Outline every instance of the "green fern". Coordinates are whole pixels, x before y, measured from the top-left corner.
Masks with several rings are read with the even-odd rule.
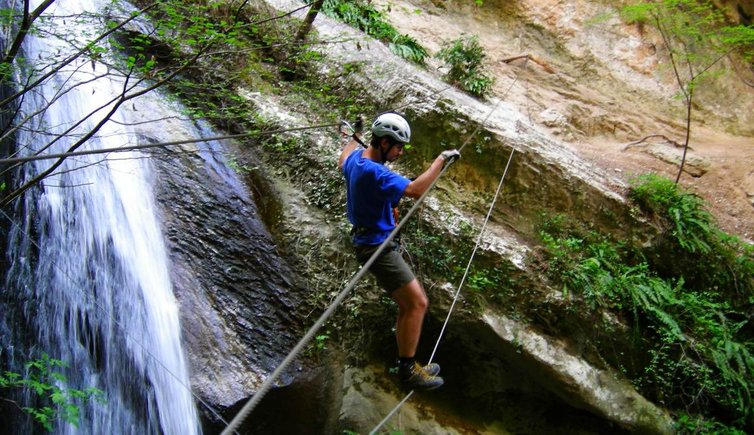
[[[486,96],[491,90],[495,80],[484,72],[483,61],[487,57],[476,36],[462,36],[454,40],[445,42],[443,47],[435,56],[445,62],[450,68],[443,78],[447,81],[458,85],[463,89],[477,96]]]
[[[427,56],[426,50],[413,38],[407,35],[401,34],[385,20],[384,13],[378,10],[368,2],[339,0],[326,0],[321,9],[325,14],[341,21],[387,44],[393,53],[412,62],[423,65]]]
[[[731,415],[733,427],[743,427],[748,419],[754,418],[752,392],[754,385],[754,344],[744,330],[747,321],[732,321],[746,317],[744,313],[734,310],[719,291],[697,291],[688,287],[682,275],[678,278],[659,276],[642,256],[628,247],[591,233],[584,236],[557,218],[544,223],[540,234],[549,262],[547,269],[549,278],[559,283],[569,294],[580,297],[590,309],[610,310],[633,318],[636,333],[644,336],[648,363],[633,381],[650,397],[660,398],[667,405],[703,414],[710,411],[706,404],[714,403]],[[719,232],[702,213],[701,221],[687,224],[687,218],[681,214],[698,211],[697,197],[679,200],[676,191],[661,181],[650,189],[645,185],[639,185],[640,199],[652,204],[658,214],[663,214],[665,209],[674,207],[679,211],[675,220],[684,222],[682,228],[686,231],[695,225],[704,227],[710,254],[721,256],[734,246],[747,255],[739,262],[746,268],[754,263],[749,255],[751,249],[741,245],[732,237],[723,238],[730,246],[715,241]],[[683,233],[687,241],[692,236]]]

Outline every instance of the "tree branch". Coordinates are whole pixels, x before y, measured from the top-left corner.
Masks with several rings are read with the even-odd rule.
[[[139,11],[101,35],[89,42],[86,46],[70,56],[54,68],[29,85],[12,95],[0,101],[0,107],[4,106],[26,92],[34,88],[55,74],[69,64],[88,51],[88,46],[96,43],[106,38],[116,31],[123,27],[134,19],[157,5],[159,3],[152,3]]]
[[[677,148],[683,147],[683,145],[676,141],[671,139],[666,136],[662,134],[653,134],[644,137],[636,141],[628,143],[623,149],[623,152],[627,150],[631,147],[636,146],[650,139],[655,138],[662,138],[667,142],[673,145]]]
[[[555,74],[555,70],[551,67],[543,60],[539,58],[529,54],[524,54],[526,55],[521,55],[508,58],[499,61],[505,63],[510,63],[517,60],[524,59],[530,60],[537,64],[541,67],[547,72],[551,74]]]
[[[29,4],[30,0],[24,0],[24,11],[21,25],[17,34],[8,52],[3,58],[2,63],[10,64],[15,58],[29,30],[34,22],[55,0],[46,0],[33,11],[29,15]]]
[[[165,84],[193,64],[213,45],[214,41],[210,41],[204,48],[200,50],[190,59],[179,68],[169,74],[164,78],[153,84],[143,89],[126,96],[128,90],[133,89],[141,83],[143,79],[128,88],[129,74],[126,78],[123,91],[120,96],[115,98],[115,103],[106,116],[86,134],[70,147],[68,148],[67,153],[70,153],[76,150],[97,133],[101,128],[119,108],[126,101],[131,100],[147,93]],[[0,206],[5,206],[36,184],[48,176],[61,165],[68,156],[60,158],[47,169],[40,173],[11,192],[0,201]],[[60,135],[56,140],[64,135]]]

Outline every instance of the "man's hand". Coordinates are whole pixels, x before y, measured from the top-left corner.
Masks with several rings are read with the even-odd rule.
[[[451,162],[451,163],[460,158],[460,153],[457,149],[453,149],[451,150],[447,150],[442,152],[440,155],[446,162]]]

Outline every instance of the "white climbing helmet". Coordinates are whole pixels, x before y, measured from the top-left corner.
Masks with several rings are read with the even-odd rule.
[[[382,137],[388,135],[397,141],[403,143],[407,143],[410,141],[411,131],[408,122],[402,116],[395,113],[384,113],[376,118],[371,128],[372,134],[378,137]]]

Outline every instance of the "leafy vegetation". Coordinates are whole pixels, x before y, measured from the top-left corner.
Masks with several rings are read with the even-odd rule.
[[[21,409],[48,431],[52,431],[57,422],[61,421],[78,427],[80,412],[80,404],[90,400],[103,401],[103,392],[96,388],[87,388],[83,390],[65,387],[66,377],[56,370],[66,365],[62,361],[51,358],[44,353],[41,358],[29,361],[25,364],[26,374],[21,374],[7,371],[0,375],[0,389],[22,389],[31,393],[40,403],[35,406],[26,406]]]
[[[324,13],[366,33],[371,36],[387,44],[395,54],[419,65],[423,65],[428,54],[421,44],[409,35],[401,34],[384,19],[384,13],[375,8],[371,3],[361,0],[354,1],[340,0],[325,0],[322,9]]]
[[[431,277],[435,280],[443,280],[455,285],[459,284],[464,275],[477,238],[479,229],[467,224],[460,226],[458,233],[451,237],[428,228],[427,223],[418,218],[413,221],[408,222],[404,230],[403,244],[416,262],[415,267],[418,273]],[[509,295],[508,293],[515,285],[516,277],[510,266],[501,261],[493,254],[478,251],[464,282],[464,296],[478,307],[485,307],[495,303],[504,302]]]
[[[665,231],[654,248],[647,250],[646,254],[654,269],[666,278],[685,279],[687,287],[700,291],[712,291],[721,293],[735,308],[744,309],[754,304],[754,247],[742,242],[737,238],[720,231],[715,225],[702,199],[692,193],[680,191],[670,180],[652,174],[648,174],[635,179],[629,197],[642,209],[659,220]]]
[[[711,214],[705,209],[703,199],[693,194],[679,193],[678,189],[674,183],[667,179],[653,174],[647,174],[634,181],[634,185],[630,192],[630,198],[647,211],[654,214],[659,214],[670,223],[669,231],[681,248],[692,253],[707,253],[712,249],[708,241],[714,236],[712,218]]]
[[[721,232],[716,229],[701,200],[695,195],[677,190],[673,182],[653,175],[639,178],[631,191],[631,196],[638,205],[656,214],[666,224],[666,238],[675,242],[663,248],[663,256],[672,259],[692,254],[702,263],[711,258],[733,260],[721,268],[740,268],[734,272],[740,280],[739,292],[746,288],[746,297],[736,306],[725,297],[730,280],[720,275],[706,280],[703,287],[686,281],[687,263],[676,264],[673,270],[664,264],[660,271],[648,255],[639,247],[611,240],[606,236],[593,232],[579,231],[577,226],[567,224],[564,217],[557,216],[544,222],[540,234],[548,259],[548,277],[562,286],[564,293],[576,303],[581,299],[587,309],[607,309],[628,320],[633,325],[635,345],[630,359],[643,362],[634,370],[624,370],[643,393],[670,408],[679,410],[679,423],[685,428],[717,427],[732,431],[743,430],[754,416],[754,340],[746,314],[754,305],[754,293],[751,288],[754,275],[752,249],[741,244],[734,244],[728,239],[722,244],[718,238]]]
[[[627,22],[653,26],[660,32],[686,109],[686,122],[684,152],[675,182],[678,183],[683,170],[691,134],[692,113],[695,91],[708,80],[727,72],[725,67],[715,68],[725,61],[750,63],[754,57],[754,26],[729,25],[723,11],[711,0],[662,0],[661,1],[633,3],[625,6],[620,10],[621,17]]]
[[[474,36],[462,36],[454,40],[446,42],[436,56],[447,64],[451,68],[444,76],[445,80],[456,85],[472,94],[480,97],[489,94],[494,83],[494,79],[485,72],[483,62],[486,57],[483,49],[479,43],[478,38]]]

